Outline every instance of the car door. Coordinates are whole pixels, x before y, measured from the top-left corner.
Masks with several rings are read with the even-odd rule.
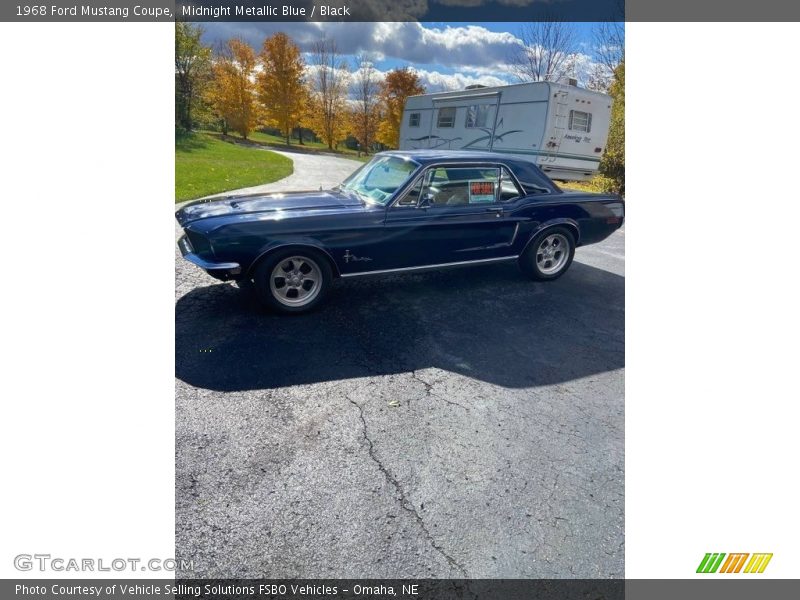
[[[424,170],[416,183],[387,210],[384,239],[393,269],[438,264],[477,261],[513,255],[512,246],[517,229],[517,220],[508,216],[501,192],[503,188],[502,176],[505,171],[502,166],[489,163],[451,164],[433,165]]]

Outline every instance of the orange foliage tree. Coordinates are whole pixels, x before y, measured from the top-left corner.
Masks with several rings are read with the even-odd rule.
[[[380,96],[382,107],[382,120],[379,126],[377,136],[378,141],[390,147],[399,148],[400,126],[406,99],[410,96],[422,94],[426,92],[417,74],[407,67],[392,70],[387,73],[385,78],[380,87]]]
[[[239,39],[231,39],[218,52],[213,65],[213,82],[210,92],[210,101],[216,113],[222,120],[224,134],[231,130],[238,132],[245,140],[258,123],[260,115],[255,92],[255,73],[257,62],[255,52],[247,43]]]

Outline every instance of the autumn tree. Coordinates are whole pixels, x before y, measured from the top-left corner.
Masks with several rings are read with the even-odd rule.
[[[600,172],[606,177],[613,181],[613,191],[624,194],[625,163],[625,63],[623,58],[614,71],[614,79],[609,91],[613,101],[608,139],[600,167]]]
[[[598,22],[593,29],[593,39],[596,57],[600,63],[604,65],[609,72],[613,73],[625,57],[625,0],[612,0],[611,11],[612,20]]]
[[[258,97],[264,109],[267,123],[278,128],[289,145],[292,130],[303,125],[309,98],[304,81],[305,64],[299,49],[285,33],[279,32],[264,40],[260,56],[261,71],[257,77]]]
[[[376,137],[380,116],[380,107],[379,103],[380,83],[378,72],[374,65],[375,59],[366,53],[355,57],[354,71],[352,81],[352,94],[353,101],[350,118],[353,134],[365,152],[369,151]]]
[[[349,129],[348,117],[349,115],[347,98],[348,96],[349,70],[347,62],[341,58],[335,40],[323,39],[314,43],[312,50],[312,64],[310,82],[311,95],[310,106],[311,111],[309,126],[327,145],[330,150],[346,136]]]
[[[611,70],[604,64],[600,62],[592,62],[589,66],[584,78],[583,84],[586,89],[603,93],[608,93],[610,86],[613,81],[613,70]]]
[[[201,107],[211,75],[211,49],[203,44],[201,40],[203,29],[199,26],[184,22],[175,22],[175,122],[181,129],[191,130],[197,113]]]
[[[399,147],[400,127],[406,100],[409,96],[423,94],[425,90],[417,74],[407,67],[392,70],[387,73],[380,85],[380,100],[382,112],[382,119],[378,129],[377,140],[390,147],[395,148]]]
[[[518,79],[523,82],[556,81],[569,74],[574,66],[576,38],[571,24],[553,18],[545,20],[524,24],[518,34],[519,41],[510,58],[511,65]]]
[[[222,121],[224,134],[229,130],[239,132],[245,140],[258,123],[259,117],[259,108],[257,104],[255,85],[256,55],[252,48],[241,39],[231,39],[219,49],[213,65],[213,83],[210,95],[211,103]]]

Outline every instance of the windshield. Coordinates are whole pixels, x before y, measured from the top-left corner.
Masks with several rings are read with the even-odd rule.
[[[386,205],[392,196],[408,179],[411,174],[420,166],[412,160],[395,156],[378,156],[355,172],[343,182],[341,188],[354,192],[366,200]]]

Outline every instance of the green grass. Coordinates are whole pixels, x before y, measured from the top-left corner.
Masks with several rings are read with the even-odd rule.
[[[175,150],[175,201],[179,202],[236,189],[269,183],[290,175],[293,171],[292,161],[286,157],[255,147],[249,147],[224,141],[217,136],[204,133],[192,133],[184,135],[176,135]]]
[[[366,162],[372,158],[372,156],[363,154],[358,157],[358,152],[340,145],[339,149],[330,150],[325,143],[305,140],[301,146],[296,138],[292,138],[292,143],[287,146],[285,138],[279,136],[263,133],[258,131],[254,131],[249,134],[247,141],[256,144],[269,147],[300,152],[326,153],[338,155],[345,158]],[[237,133],[229,132],[228,136],[233,139],[242,140],[241,136]]]

